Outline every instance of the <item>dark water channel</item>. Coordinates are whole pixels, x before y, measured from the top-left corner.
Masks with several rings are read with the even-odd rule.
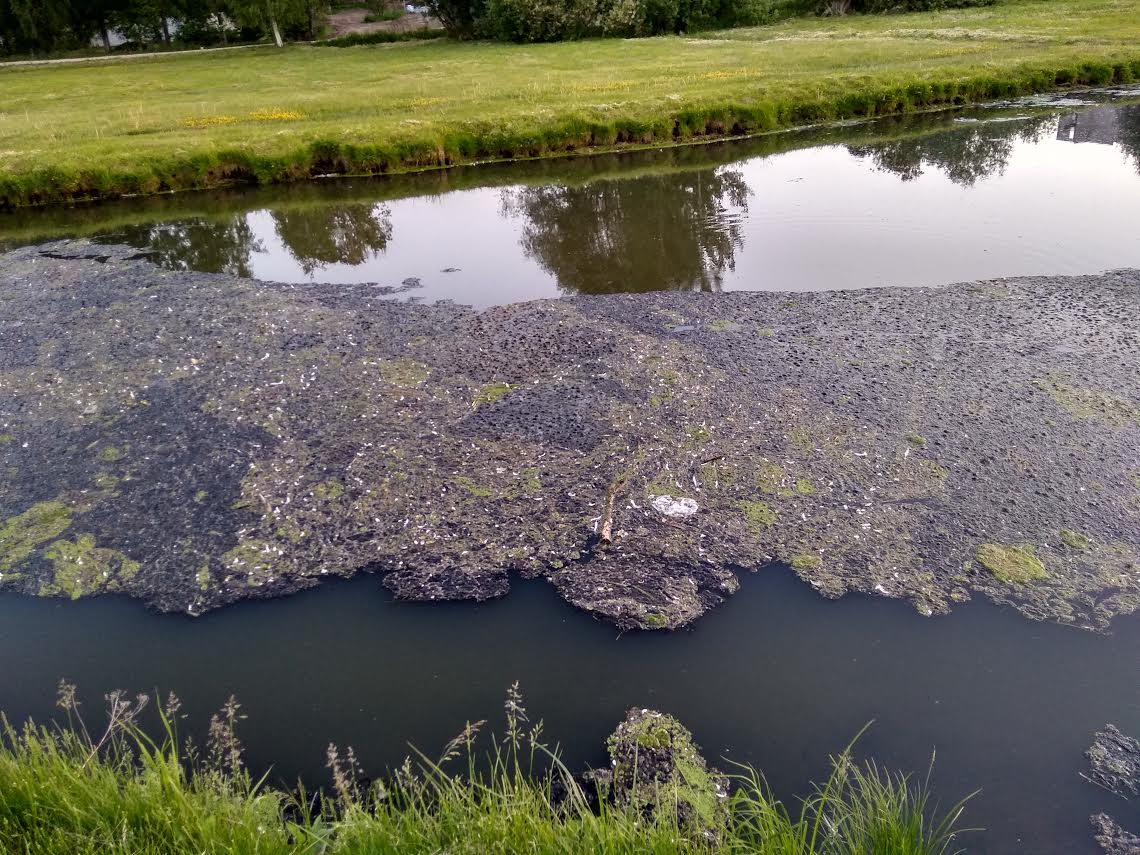
[[[130,600],[109,597],[72,604],[0,595],[0,704],[13,716],[49,716],[57,676],[80,680],[91,710],[105,687],[178,688],[192,721],[202,722],[233,691],[244,704],[248,759],[256,769],[272,763],[280,777],[325,781],[324,749],[329,741],[353,745],[371,773],[401,762],[411,741],[432,755],[471,718],[500,722],[505,687],[519,679],[532,714],[545,718],[549,738],[560,741],[573,768],[604,761],[600,745],[627,708],[637,705],[672,711],[690,726],[710,757],[757,763],[782,797],[804,792],[810,779],[825,773],[827,752],[839,750],[867,721],[876,720],[859,747],[886,765],[923,774],[936,749],[934,787],[946,804],[979,787],[967,820],[989,830],[962,841],[974,852],[1093,853],[1088,814],[1108,809],[1127,825],[1140,822],[1140,810],[1079,778],[1090,736],[1108,720],[1140,733],[1140,619],[1120,619],[1108,637],[1034,622],[984,602],[969,603],[947,618],[925,619],[904,603],[860,596],[827,602],[782,570],[770,569],[748,579],[741,593],[684,633],[624,635],[567,606],[545,583],[518,584],[506,599],[481,605],[395,604],[374,578],[360,578],[282,600],[240,605],[197,619],[154,615]]]
[[[0,708],[14,718],[50,716],[57,678],[79,682],[90,711],[108,688],[177,690],[199,724],[232,692],[244,703],[249,762],[285,778],[323,782],[325,745],[353,745],[371,773],[399,763],[411,742],[432,753],[472,718],[499,719],[504,690],[516,679],[574,768],[602,761],[601,742],[630,705],[653,706],[679,715],[711,757],[755,763],[782,797],[798,795],[866,721],[876,720],[859,747],[885,765],[922,774],[936,749],[935,789],[946,804],[980,787],[966,820],[989,829],[962,842],[973,852],[1093,853],[1088,814],[1106,809],[1132,831],[1140,831],[1140,804],[1121,801],[1082,780],[1083,750],[1106,721],[1140,735],[1140,615],[1118,620],[1109,636],[1035,623],[982,601],[960,606],[950,618],[926,619],[900,602],[858,597],[830,603],[776,568],[747,580],[742,592],[685,633],[624,635],[568,607],[544,583],[519,583],[506,599],[478,606],[396,604],[371,576],[272,602],[244,604],[196,619],[155,615],[119,597],[67,603],[0,595]],[[450,299],[480,307],[565,294],[660,290],[800,290],[945,283],[1011,275],[1083,273],[1140,265],[1140,92],[1116,92],[1047,99],[966,112],[836,127],[727,144],[400,177],[174,197],[0,216],[0,247],[81,234],[139,246],[163,265],[299,282],[372,281],[403,288],[396,299]]]

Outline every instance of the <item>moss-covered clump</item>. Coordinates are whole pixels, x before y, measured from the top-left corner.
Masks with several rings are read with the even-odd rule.
[[[71,525],[71,510],[59,500],[36,503],[22,513],[6,520],[0,526],[0,573],[5,573],[25,561],[39,545],[58,537]]]
[[[812,553],[798,553],[791,556],[789,562],[794,569],[799,570],[807,570],[819,568],[822,564],[822,559],[819,555]]]
[[[401,388],[413,388],[424,384],[430,376],[431,370],[428,366],[410,359],[384,360],[380,365],[380,375],[385,382]]]
[[[1048,578],[1048,573],[1031,545],[1012,546],[1003,544],[988,543],[980,546],[975,554],[979,563],[993,574],[998,580],[1010,584],[1020,585]]]
[[[1060,532],[1060,538],[1065,545],[1073,549],[1081,551],[1088,550],[1091,546],[1091,539],[1086,535],[1078,531],[1063,528]]]
[[[1059,405],[1076,418],[1099,421],[1113,428],[1122,428],[1133,423],[1140,423],[1140,406],[1129,400],[1102,389],[1079,386],[1068,382],[1056,376],[1035,380],[1033,384],[1046,393]]]
[[[52,579],[41,587],[40,594],[46,596],[67,596],[74,600],[95,593],[115,590],[135,576],[139,569],[139,564],[116,550],[98,547],[94,535],[82,534],[73,542],[65,540],[56,541],[45,549],[44,555],[52,564]]]
[[[759,533],[776,522],[778,513],[763,501],[741,501],[738,506],[741,510],[748,528],[755,533]]]
[[[476,409],[481,406],[494,403],[504,397],[513,387],[512,385],[504,382],[497,382],[483,386],[475,395],[472,402],[472,408]]]
[[[653,710],[632,709],[606,742],[612,764],[613,786],[612,798],[621,806],[630,807],[647,816],[651,816],[665,805],[671,810],[676,804],[677,820],[683,828],[696,832],[716,832],[725,825],[728,782],[723,774],[708,766],[688,730],[674,717]]]

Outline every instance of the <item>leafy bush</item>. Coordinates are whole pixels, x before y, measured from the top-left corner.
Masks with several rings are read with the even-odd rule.
[[[409,41],[437,39],[444,37],[444,32],[438,29],[414,29],[399,31],[381,31],[369,33],[357,33],[314,43],[318,46],[337,47],[348,47]]]
[[[464,19],[469,30],[459,35],[473,33],[491,39],[520,42],[548,42],[602,35],[634,37],[768,23],[777,16],[772,0],[486,0],[486,5],[481,13],[474,9]]]

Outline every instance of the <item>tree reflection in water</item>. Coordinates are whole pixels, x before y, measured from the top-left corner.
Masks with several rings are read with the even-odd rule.
[[[384,251],[392,237],[390,214],[385,206],[368,203],[341,205],[319,205],[302,208],[287,208],[269,211],[277,238],[307,276],[326,264],[358,265],[367,262],[369,255]],[[154,262],[166,268],[229,274],[252,277],[252,255],[265,251],[264,238],[255,227],[255,218],[246,213],[236,213],[216,219],[195,218],[168,223],[127,226],[115,232],[115,239],[146,250]]]
[[[255,234],[246,215],[240,214],[217,220],[197,218],[157,224],[149,223],[127,226],[116,232],[113,239],[145,250],[155,263],[168,269],[223,273],[246,277],[252,276],[251,255],[261,250],[261,242]]]
[[[392,237],[392,228],[389,210],[384,206],[365,203],[278,210],[271,212],[278,237],[307,275],[327,264],[341,263],[355,266],[363,263],[372,255],[383,251]]]
[[[1054,115],[1012,121],[994,121],[965,124],[929,135],[902,138],[868,145],[846,146],[850,154],[862,159],[869,159],[876,169],[897,175],[904,181],[916,180],[929,168],[936,169],[957,185],[966,187],[1003,172],[1018,142],[1033,143],[1054,132],[1058,121]]]
[[[572,293],[591,294],[669,290],[720,291],[725,272],[734,269],[736,253],[743,245],[742,223],[750,192],[742,173],[728,168],[596,181],[578,186],[554,185],[503,190],[503,214],[523,220],[521,242],[524,252],[557,278],[559,288]]]

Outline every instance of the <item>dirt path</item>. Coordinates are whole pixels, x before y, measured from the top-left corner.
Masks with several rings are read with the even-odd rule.
[[[189,53],[212,53],[243,50],[273,46],[262,44],[249,44],[211,48],[203,48],[191,50],[149,51],[151,52],[96,55],[92,56],[37,60],[0,61],[0,69],[9,67],[36,66],[66,64],[121,61],[157,57],[177,56]]]

